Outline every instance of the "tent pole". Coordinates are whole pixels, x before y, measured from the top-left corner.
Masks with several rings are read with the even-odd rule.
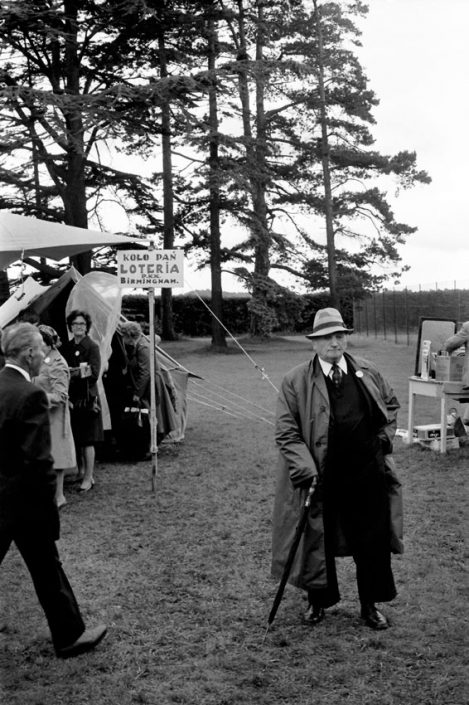
[[[150,409],[151,451],[152,481],[151,479],[153,493],[156,493],[157,461],[157,427],[156,404],[155,381],[155,358],[156,354],[155,339],[155,322],[154,318],[155,298],[155,292],[154,288],[149,288],[148,292],[149,306],[149,318],[150,358]],[[150,249],[154,249],[151,244]]]

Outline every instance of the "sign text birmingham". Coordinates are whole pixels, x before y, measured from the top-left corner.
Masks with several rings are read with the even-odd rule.
[[[124,285],[125,284],[142,286],[146,284],[152,284],[156,286],[169,286],[171,285],[180,286],[180,278],[165,278],[161,276],[150,277],[142,276],[140,277],[120,277],[120,283]]]

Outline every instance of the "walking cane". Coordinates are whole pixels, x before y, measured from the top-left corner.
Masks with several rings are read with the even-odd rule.
[[[317,482],[317,477],[314,477],[308,492],[303,506],[303,510],[298,523],[295,534],[285,565],[282,577],[269,615],[266,629],[262,643],[264,643],[270,627],[274,620],[283,596],[285,588],[301,537],[304,531],[308,516],[312,498]]]

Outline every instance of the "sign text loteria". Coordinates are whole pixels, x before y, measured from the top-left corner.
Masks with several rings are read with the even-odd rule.
[[[180,250],[130,250],[130,251],[117,251],[117,275],[120,287],[157,288],[184,287],[184,253]]]

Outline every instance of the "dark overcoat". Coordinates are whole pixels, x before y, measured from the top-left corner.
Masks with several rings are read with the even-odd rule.
[[[292,369],[283,380],[278,400],[275,439],[280,451],[279,458],[273,519],[272,564],[272,575],[277,578],[281,577],[306,495],[306,490],[299,487],[317,475],[320,481],[325,469],[328,449],[330,414],[330,403],[325,379],[319,364],[315,364],[316,354],[311,360]],[[372,401],[377,422],[377,435],[383,441],[382,446],[388,451],[384,457],[387,487],[390,507],[390,550],[395,553],[402,553],[403,520],[401,486],[394,469],[394,463],[391,453],[399,405],[390,386],[373,364],[363,359],[346,354],[349,373],[356,375],[357,381],[362,384]],[[307,590],[327,587],[324,542],[324,533],[321,492],[314,492],[308,522],[298,548],[289,578],[289,583]],[[344,556],[352,554],[338,526],[334,540],[336,556]]]
[[[77,343],[72,339],[65,344],[61,350],[63,355],[71,370],[71,376],[69,390],[69,394],[71,410],[71,424],[76,447],[84,447],[93,445],[98,442],[103,440],[103,427],[101,410],[99,400],[97,383],[100,375],[101,361],[99,346],[87,335]],[[90,376],[82,378],[77,369],[83,362],[88,363],[90,370]]]
[[[55,540],[59,538],[59,517],[55,499],[56,474],[51,453],[50,428],[47,396],[44,391],[26,380],[20,372],[12,368],[6,367],[0,371],[0,531],[6,533],[21,531],[42,533]]]
[[[150,409],[151,397],[150,352],[150,345],[145,337],[141,336],[128,357],[128,373],[131,392],[139,396],[145,406]],[[178,425],[175,409],[175,395],[173,399],[170,395],[172,383],[169,373],[160,366],[155,354],[155,396],[157,423],[157,431],[159,436],[164,436],[175,430]]]
[[[73,404],[89,395],[93,397],[98,397],[98,391],[97,382],[99,377],[101,366],[101,360],[99,347],[87,334],[80,342],[76,343],[73,338],[63,345],[61,349],[61,353],[65,359],[70,369],[75,370],[75,374],[72,374],[70,385],[70,399]],[[84,361],[90,365],[90,376],[82,379],[76,370]]]

